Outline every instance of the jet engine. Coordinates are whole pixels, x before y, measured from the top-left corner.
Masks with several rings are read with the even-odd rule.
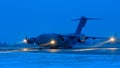
[[[80,43],[81,43],[85,42],[88,38],[84,36],[84,37],[77,38],[77,42]]]
[[[77,42],[80,43],[81,43],[81,39],[79,38],[77,38]]]
[[[26,37],[23,42],[29,44],[34,44],[35,42],[35,38],[28,38]]]
[[[60,37],[60,42],[63,43],[67,42],[69,39],[68,37]]]

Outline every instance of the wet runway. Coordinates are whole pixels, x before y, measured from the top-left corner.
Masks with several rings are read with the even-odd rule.
[[[89,55],[87,54],[96,55],[120,55],[120,49],[118,48],[88,48],[84,49],[42,49],[38,51],[32,51],[30,52],[34,52],[38,53],[36,52],[41,53],[50,53],[63,54],[85,54]]]
[[[67,54],[55,53],[56,54],[52,53],[48,53],[46,52],[44,53],[41,51],[42,52],[38,51],[36,52],[34,51],[30,52],[17,52],[5,53],[1,53],[0,56],[0,68],[81,68],[79,67],[84,68],[102,68],[100,67],[105,68],[103,67],[107,68],[105,67],[109,68],[107,67],[112,68],[119,68],[120,66],[120,55],[100,55],[96,54],[98,55],[88,54],[90,55],[86,54],[72,54],[74,53],[70,54],[72,53]]]
[[[79,67],[84,68],[99,68],[103,67],[102,68],[106,67],[113,68],[119,68],[120,66],[120,50],[119,48],[115,48],[111,47],[113,48],[82,48],[66,49],[46,49],[30,48],[6,48],[0,49],[0,68],[81,68]]]
[[[22,52],[24,52],[28,53],[26,52],[33,53],[48,53],[61,54],[85,54],[89,55],[87,54],[98,55],[120,55],[120,48],[87,48],[77,49],[79,48],[75,49],[77,48],[73,49],[45,49],[31,48],[20,48],[16,49],[2,49],[0,52],[1,53],[6,53],[19,52],[17,53]]]

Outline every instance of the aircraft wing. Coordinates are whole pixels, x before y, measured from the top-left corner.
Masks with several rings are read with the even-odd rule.
[[[90,39],[88,38],[95,39],[108,39],[110,38],[102,37],[95,37],[89,36],[85,36],[84,35],[85,39]],[[64,35],[60,35],[59,37],[63,37],[76,38],[80,38],[80,36],[73,35],[69,35],[65,36]]]
[[[82,37],[82,39],[81,38],[81,37],[81,36],[74,35],[70,35],[64,36],[65,35],[60,35],[60,37],[69,37],[71,39],[80,38],[81,40],[87,40],[88,39],[90,38],[94,40],[96,39],[100,39],[107,40],[111,42],[115,42],[119,39],[115,37],[116,36],[108,37],[98,37],[86,36],[82,36]]]
[[[86,36],[86,38],[97,39],[108,39],[110,38],[102,37],[94,37]]]

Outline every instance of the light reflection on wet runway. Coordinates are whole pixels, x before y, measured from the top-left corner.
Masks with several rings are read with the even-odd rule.
[[[67,54],[97,54],[98,55],[99,54],[106,55],[110,54],[108,55],[114,55],[112,54],[116,55],[120,55],[120,49],[118,48],[87,48],[77,49],[79,48],[75,49],[46,49],[32,48],[22,48],[18,49],[8,49],[4,50],[4,49],[0,51],[0,53],[6,53],[19,52],[31,52],[36,53],[34,52],[39,53],[54,53]]]
[[[101,68],[101,66],[104,67],[115,68],[119,68],[120,66],[120,49],[118,48],[87,48],[77,49],[79,48],[75,49],[46,49],[30,48],[19,48],[17,49],[4,49],[0,50],[0,64],[1,68],[57,68],[55,67],[60,68],[58,67],[63,68],[81,68],[79,67],[84,68]]]
[[[120,58],[119,60],[120,55],[96,55],[88,54],[90,55],[86,54],[71,54],[73,53],[66,54],[56,53],[53,51],[55,53],[47,53],[47,50],[49,51],[49,49],[48,49],[44,51],[46,51],[44,54],[41,50],[41,52],[39,51],[35,52],[37,51],[25,52],[21,52],[5,53],[1,53],[0,56],[0,64],[1,68],[57,68],[55,67],[60,68],[81,68],[79,67],[86,68],[101,68],[101,66],[105,67],[114,68],[119,68],[120,66]],[[51,50],[55,50],[57,49],[53,49]]]

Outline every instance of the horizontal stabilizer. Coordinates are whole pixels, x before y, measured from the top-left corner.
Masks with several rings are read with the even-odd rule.
[[[75,21],[80,20],[80,21],[75,33],[78,34],[80,34],[88,19],[89,20],[102,20],[104,18],[87,18],[83,16],[80,17],[82,18],[75,19],[71,21]]]
[[[73,21],[77,21],[82,19],[80,18],[83,18],[87,20],[103,20],[103,18],[87,18],[82,16],[83,17],[76,19],[71,20]]]

